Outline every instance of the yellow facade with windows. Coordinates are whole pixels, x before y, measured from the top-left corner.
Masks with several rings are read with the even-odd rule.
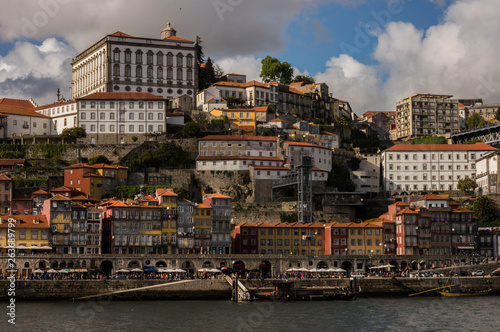
[[[158,200],[158,204],[161,208],[161,241],[163,249],[163,254],[177,254],[177,208],[178,196],[172,189],[168,188],[169,189],[156,189],[156,196]]]
[[[384,253],[383,246],[384,237],[383,232],[383,227],[382,223],[363,223],[351,223],[345,226],[348,230],[348,255],[379,255]]]

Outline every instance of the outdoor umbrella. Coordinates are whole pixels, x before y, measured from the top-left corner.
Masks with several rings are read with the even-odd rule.
[[[49,273],[59,273],[59,271],[52,269],[50,269],[46,272]]]
[[[130,271],[132,272],[143,272],[143,270],[138,268],[135,268]]]
[[[117,271],[117,272],[122,273],[126,273],[131,272],[127,269],[120,269],[118,270]]]
[[[44,271],[40,269],[38,269],[33,272],[35,273],[44,273]]]

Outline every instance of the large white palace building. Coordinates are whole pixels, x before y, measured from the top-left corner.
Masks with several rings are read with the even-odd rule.
[[[457,190],[458,181],[467,177],[475,180],[476,174],[476,161],[484,155],[499,150],[484,143],[477,143],[473,144],[418,144],[414,145],[408,144],[395,145],[383,151],[381,156],[383,184],[384,191],[403,191],[407,192],[418,191],[448,191]]]
[[[176,36],[176,31],[167,22],[167,27],[161,32],[161,39],[156,39],[136,37],[120,32],[108,35],[78,55],[72,62],[72,72],[71,95],[72,100],[97,92],[148,92],[163,98],[171,100],[186,95],[192,98],[196,95],[197,83],[196,45],[194,41],[181,38]]]

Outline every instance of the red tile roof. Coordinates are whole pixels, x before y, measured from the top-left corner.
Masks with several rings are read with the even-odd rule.
[[[0,224],[0,228],[8,228],[10,223],[6,222],[11,218],[17,221],[21,221],[18,223],[16,222],[15,229],[22,228],[49,228],[49,223],[48,223],[45,215],[6,215],[0,217],[4,223]],[[35,220],[39,222],[37,224]]]
[[[267,166],[253,166],[255,170],[277,170],[282,171],[280,170],[286,171],[290,171],[289,169],[285,167]]]
[[[410,144],[401,144],[395,145],[385,150],[386,151],[497,151],[499,150],[485,143],[481,143],[469,144]]]
[[[214,103],[215,102],[215,98],[213,98],[209,100],[208,103]],[[218,96],[218,100],[219,99],[223,102],[226,102],[226,100],[222,98],[220,98]]]
[[[97,92],[77,99],[79,100],[165,100],[164,98],[145,92]]]
[[[50,104],[40,106],[35,108],[35,110],[41,110],[54,107],[62,106],[72,104],[76,102],[73,100],[70,101],[61,101]]]
[[[286,141],[285,143],[290,146],[294,146],[309,147],[321,148],[330,150],[331,149],[320,145],[319,145],[311,143],[300,142]]]
[[[217,194],[204,194],[204,197],[211,198],[224,198],[231,199],[231,197],[230,196],[226,196],[219,193],[215,193]]]
[[[283,160],[279,158],[275,157],[252,156],[200,156],[195,160],[247,160],[266,161],[270,161],[283,162]]]
[[[179,37],[175,36],[172,36],[165,38],[165,40],[174,41],[183,42],[194,43],[194,41],[193,41]]]
[[[0,174],[0,180],[3,181],[11,181],[12,179],[8,176],[4,174]]]
[[[32,193],[32,195],[45,195],[50,194],[47,191],[40,189]]]
[[[203,141],[209,140],[224,141],[271,141],[275,142],[279,140],[280,139],[276,137],[262,136],[251,136],[231,135],[210,135],[200,139]]]
[[[111,36],[126,37],[135,38],[135,37],[128,34],[124,33],[120,31],[118,31],[112,34],[109,35]]]
[[[439,195],[433,194],[428,194],[424,196],[417,199],[417,201],[422,200],[447,200],[447,198]]]
[[[28,100],[24,100],[5,98],[1,98],[0,101],[0,107],[23,108],[21,109],[35,109],[35,105],[30,101]]]
[[[168,189],[158,189],[156,190],[156,194],[160,196],[171,196],[175,197],[179,196],[170,188],[166,188]]]

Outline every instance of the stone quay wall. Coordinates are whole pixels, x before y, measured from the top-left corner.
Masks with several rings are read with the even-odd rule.
[[[16,301],[49,300],[71,300],[87,296],[91,296],[119,291],[135,289],[137,288],[156,285],[169,282],[165,280],[25,280],[21,281],[16,281],[15,294]],[[100,299],[105,298],[107,301],[116,299],[121,300],[198,300],[205,299],[209,300],[222,299],[230,300],[232,288],[225,280],[219,279],[205,279],[203,280],[193,280],[183,283],[168,285],[164,287],[158,287],[108,295],[103,295]],[[0,300],[4,301],[8,299],[9,280],[0,280]]]

